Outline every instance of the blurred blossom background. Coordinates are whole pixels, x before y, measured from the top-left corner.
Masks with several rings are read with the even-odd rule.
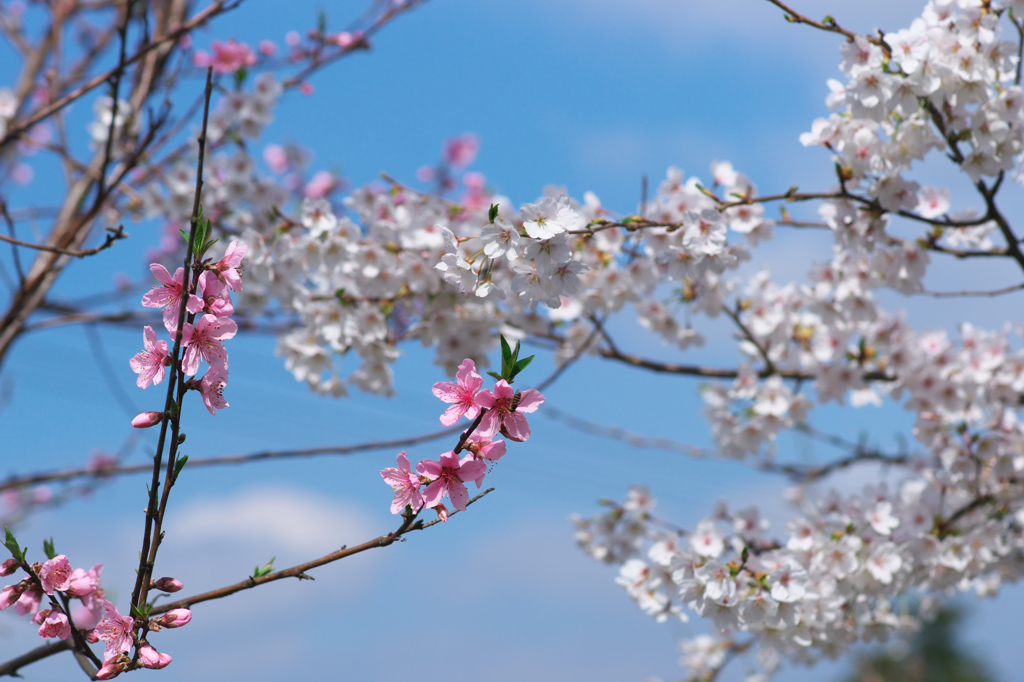
[[[636,211],[645,174],[653,190],[671,164],[707,180],[711,160],[729,160],[764,192],[825,189],[835,182],[827,152],[797,142],[816,117],[825,115],[826,79],[838,76],[840,37],[789,24],[765,0],[503,0],[432,0],[379,33],[370,52],[355,55],[311,78],[312,94],[284,99],[262,140],[309,149],[309,173],[336,172],[352,188],[378,180],[381,171],[424,190],[450,180],[455,195],[490,186],[520,204],[535,200],[552,183],[579,199],[589,190],[614,212]],[[622,499],[629,484],[647,484],[658,501],[657,514],[691,528],[723,498],[735,509],[758,504],[781,531],[786,482],[734,464],[642,449],[573,430],[540,410],[531,420],[534,436],[503,459],[486,480],[497,490],[469,512],[393,546],[314,570],[315,582],[283,581],[195,608],[192,623],[155,643],[176,659],[160,680],[243,680],[294,677],[388,680],[412,677],[428,682],[585,679],[594,682],[680,678],[678,639],[703,632],[705,622],[655,624],[613,581],[615,572],[575,548],[569,514],[594,515],[598,498]],[[392,493],[378,474],[398,453],[388,450],[227,468],[185,470],[170,502],[168,529],[155,574],[177,577],[191,594],[241,580],[272,557],[280,568],[383,534],[398,524],[388,511]],[[83,465],[96,451],[115,452],[131,437],[130,415],[159,407],[162,389],[138,390],[127,360],[142,346],[139,330],[71,326],[24,336],[3,368],[0,475]],[[418,345],[406,345],[395,368],[397,397],[317,398],[287,373],[270,337],[241,332],[231,346],[230,408],[212,418],[195,402],[186,405],[184,453],[197,457],[397,438],[436,430],[444,406],[429,393],[434,381],[449,380]],[[660,376],[584,358],[547,391],[548,406],[594,422],[704,446],[711,445],[694,379]],[[78,567],[104,562],[103,582],[113,602],[126,602],[142,534],[145,476],[106,482],[91,495],[29,516],[18,528],[18,538],[37,555],[46,537]],[[967,601],[961,643],[1000,680],[1024,679],[1024,650],[1018,645],[1024,590],[1012,586],[990,601]],[[320,3],[248,0],[193,38],[196,47],[232,37],[254,46],[315,25]],[[146,275],[145,251],[160,242],[160,225],[127,223],[132,238],[67,270],[54,294],[82,296]],[[884,302],[920,325],[953,329],[964,319],[991,328],[1018,322],[1021,295],[978,301],[901,300],[892,292]],[[923,0],[794,0],[794,8],[817,19],[830,13],[844,26],[861,32],[905,28],[923,7]],[[817,427],[893,448],[912,422],[889,404],[841,412],[833,406],[815,410]],[[832,237],[782,229],[756,260],[783,278],[803,279],[813,260],[827,257]],[[682,357],[641,331],[628,307],[612,322],[619,344],[633,353],[670,360]],[[0,614],[0,658],[7,659],[40,644],[35,628],[8,612]],[[688,362],[734,363],[728,327],[702,327],[708,344],[686,353]],[[844,679],[855,669],[853,659],[779,672],[779,680]],[[779,439],[779,456],[809,463],[837,454],[796,434]],[[60,655],[23,670],[29,680],[67,680],[81,674],[71,657]],[[971,200],[968,181],[937,163],[914,179],[950,187],[955,205]],[[41,163],[12,201],[50,205],[50,168]],[[324,7],[331,28],[339,29],[364,9],[362,0],[337,0]],[[862,465],[834,483],[851,492],[888,476],[882,469]],[[957,263],[974,290],[1005,284],[1004,272]],[[469,132],[450,152],[459,174],[439,178],[436,165],[447,139]],[[551,356],[541,350],[522,383],[537,383],[553,370]],[[147,462],[157,434],[145,432],[127,461]],[[453,438],[409,449],[413,460],[451,449]],[[1003,190],[1008,216],[1024,208],[1020,186]],[[928,279],[951,290],[945,265],[936,258]],[[91,99],[75,105],[83,127],[91,118]],[[743,665],[727,668],[721,679],[743,679]],[[271,149],[266,170],[282,159]],[[201,91],[198,73],[186,87]],[[0,87],[16,76],[5,68]],[[15,62],[0,50],[0,64]]]

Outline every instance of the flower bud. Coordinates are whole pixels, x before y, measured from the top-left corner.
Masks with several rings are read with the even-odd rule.
[[[170,593],[177,592],[183,588],[183,584],[176,579],[169,577],[163,577],[152,582],[151,588]]]
[[[187,609],[173,609],[159,617],[154,622],[160,626],[168,628],[174,628],[186,625],[191,619],[191,611]]]
[[[438,518],[443,522],[447,521],[449,516],[449,512],[444,504],[438,504],[434,509],[437,514]]]
[[[12,575],[18,568],[19,564],[15,559],[11,558],[4,561],[0,566],[0,577]]]
[[[5,587],[0,593],[0,611],[4,610],[19,600],[22,594],[26,590],[27,583],[23,582]]]
[[[99,641],[99,637],[95,630],[95,629],[84,630],[83,635],[85,639],[88,643],[93,644]]]
[[[147,644],[139,648],[139,661],[143,667],[153,669],[161,669],[167,666],[172,660],[171,656],[157,652],[157,651]]]
[[[130,664],[130,659],[121,654],[121,656],[107,660],[95,675],[95,678],[99,680],[108,680],[117,676],[122,672],[127,669]]]
[[[163,412],[144,412],[136,416],[132,421],[132,426],[136,428],[148,428],[160,423],[163,419]]]

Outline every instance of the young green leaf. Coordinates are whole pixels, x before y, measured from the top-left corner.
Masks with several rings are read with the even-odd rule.
[[[521,372],[531,363],[535,356],[530,356],[518,361],[514,366],[512,370],[511,375],[513,379]]]
[[[184,467],[188,460],[188,454],[184,454],[180,457],[179,457],[175,464],[174,475],[174,480],[176,480],[181,471]]]
[[[491,204],[490,206],[488,215],[490,224],[494,224],[495,220],[498,215],[499,208],[497,204]]]
[[[507,375],[507,371],[511,368],[512,364],[511,360],[512,358],[512,352],[505,337],[502,334],[500,337],[502,357],[502,364],[501,375],[503,376]]]
[[[495,372],[491,371],[488,371],[487,374],[496,380],[501,380],[503,377],[499,374]]]
[[[5,526],[6,536],[4,544],[15,560],[21,562],[25,561],[25,555],[14,535],[10,529]]]
[[[44,553],[45,553],[48,559],[53,559],[57,555],[54,546],[54,542],[52,537],[48,540],[44,539],[43,544]]]
[[[273,570],[273,564],[276,557],[272,557],[263,567],[257,565],[254,570],[252,577],[257,578],[270,574]]]

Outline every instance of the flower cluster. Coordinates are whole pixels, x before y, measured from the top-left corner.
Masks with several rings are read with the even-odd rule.
[[[235,336],[238,326],[230,317],[235,312],[230,291],[240,292],[242,288],[240,268],[248,247],[236,240],[229,244],[222,258],[215,263],[205,262],[196,281],[195,293],[191,293],[193,286],[186,286],[184,268],[178,268],[173,277],[163,265],[155,263],[149,267],[160,285],[143,295],[142,306],[162,309],[164,324],[173,339],[177,338],[182,298],[188,314],[181,331],[182,353],[181,370],[184,375],[194,376],[187,385],[201,393],[204,402],[210,413],[228,406],[222,394],[228,378],[228,356],[222,342]],[[138,374],[137,385],[144,389],[163,380],[165,367],[171,363],[168,342],[158,339],[155,331],[148,324],[144,329],[144,349],[131,359],[130,366]],[[141,413],[132,424],[142,428],[154,425],[162,419],[161,413]],[[204,360],[209,367],[201,379],[196,380],[200,366]]]
[[[380,474],[395,493],[390,512],[394,514],[404,513],[408,507],[414,515],[424,508],[435,509],[442,520],[447,520],[448,512],[442,501],[446,494],[456,510],[464,511],[469,497],[465,482],[472,481],[480,488],[488,469],[506,453],[506,442],[494,438],[499,434],[521,443],[530,437],[530,429],[525,414],[535,412],[545,399],[535,388],[516,393],[505,378],[499,379],[492,390],[482,389],[483,381],[471,359],[465,359],[459,368],[455,382],[437,382],[433,388],[434,396],[451,405],[439,419],[446,426],[454,425],[462,417],[476,421],[455,450],[443,453],[438,460],[421,460],[413,470],[404,451],[397,456],[397,467],[383,469]],[[466,454],[460,459],[459,454],[464,448]],[[514,379],[514,371],[509,378]]]
[[[9,530],[6,545],[14,556],[0,564],[0,576],[9,576],[20,570],[27,574],[24,579],[0,590],[0,611],[12,606],[18,615],[30,617],[31,621],[39,626],[39,635],[45,639],[55,638],[64,640],[74,636],[88,642],[104,641],[105,645],[103,664],[96,674],[98,679],[110,679],[127,670],[139,668],[164,668],[172,661],[171,656],[158,652],[143,638],[139,639],[132,633],[139,625],[133,617],[121,615],[114,604],[107,600],[101,581],[102,564],[97,564],[90,569],[73,568],[66,555],[57,555],[42,563],[29,565]],[[189,609],[175,609],[145,622],[144,633],[158,632],[163,628],[175,628],[187,624],[192,617]],[[181,582],[172,578],[162,578],[152,582],[151,588],[172,594],[182,588]],[[42,608],[44,597],[48,600],[47,608]],[[129,655],[134,647],[135,655]]]

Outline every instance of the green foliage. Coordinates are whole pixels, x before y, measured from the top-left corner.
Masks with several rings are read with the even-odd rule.
[[[10,528],[5,526],[6,536],[4,544],[15,560],[19,562],[25,562],[25,552],[27,552],[27,548],[21,548]]]
[[[257,578],[262,577],[269,574],[273,571],[273,564],[276,557],[272,557],[263,567],[257,566],[255,567],[253,575],[250,577]]]
[[[54,542],[52,538],[43,541],[43,546],[44,552],[48,559],[53,559],[57,554],[54,547]]]
[[[508,384],[512,384],[516,376],[520,373],[531,363],[535,356],[519,359],[520,345],[518,340],[513,350],[503,335],[500,337],[502,353],[502,366],[501,373],[491,372],[486,373],[497,380],[505,379]]]

